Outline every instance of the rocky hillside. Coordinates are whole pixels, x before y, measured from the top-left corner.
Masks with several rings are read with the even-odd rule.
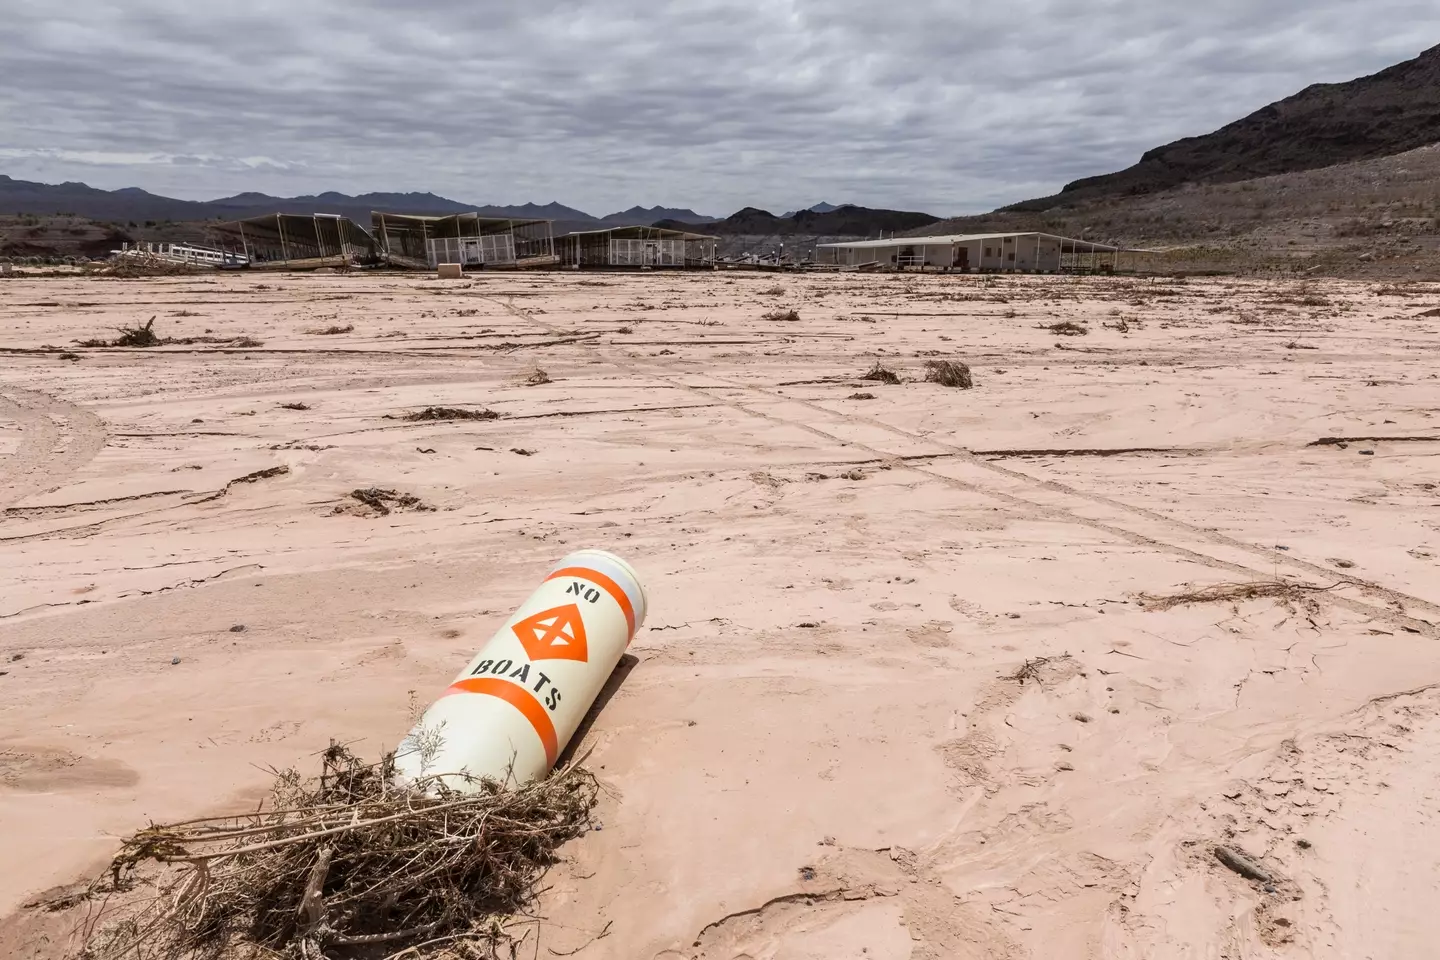
[[[1440,148],[1439,144],[1388,157],[1236,182],[1194,185],[1136,196],[1088,198],[1043,211],[1010,208],[983,215],[946,220],[911,235],[1039,230],[1064,236],[1088,238],[1135,247],[1170,250],[1173,263],[1200,256],[1214,269],[1295,269],[1339,276],[1413,275],[1415,271],[1440,276]]]
[[[1006,209],[1018,211],[1045,210],[1103,198],[1153,193],[1185,185],[1232,182],[1388,156],[1440,142],[1440,49],[1438,45],[1411,59],[1373,75],[1338,84],[1316,84],[1207,135],[1183,139],[1146,152],[1136,165],[1116,173],[1083,179],[1066,185],[1059,195],[1026,201]]]

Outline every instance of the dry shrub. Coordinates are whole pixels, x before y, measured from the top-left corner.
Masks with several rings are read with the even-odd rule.
[[[499,419],[500,413],[489,409],[471,410],[460,408],[439,406],[429,406],[420,411],[403,415],[400,419],[413,422],[424,421],[490,420]]]
[[[120,336],[110,340],[95,338],[76,342],[79,346],[90,348],[113,347],[149,347],[164,344],[163,340],[154,333],[153,327],[156,317],[152,316],[144,326],[118,328]]]
[[[898,374],[877,360],[869,371],[859,379],[898,386],[901,382]]]
[[[599,787],[587,770],[573,766],[515,790],[503,790],[493,781],[469,781],[475,793],[455,792],[433,777],[407,787],[394,782],[393,754],[374,765],[363,762],[334,742],[323,755],[320,777],[306,779],[294,770],[276,771],[270,798],[254,812],[147,827],[126,840],[107,873],[92,884],[87,898],[105,903],[98,927],[82,951],[87,960],[256,957],[287,958],[424,955],[405,948],[442,940],[477,957],[508,956],[515,939],[506,930],[506,920],[532,907],[540,880],[563,844],[584,834],[591,825]]]
[[[970,368],[962,362],[946,360],[928,360],[925,365],[926,369],[925,380],[947,387],[962,389],[971,389],[974,384]]]
[[[1333,589],[1334,585],[1326,587],[1276,580],[1218,584],[1167,595],[1140,594],[1139,601],[1146,610],[1166,610],[1179,606],[1216,602],[1220,603],[1269,598],[1288,603],[1297,602],[1314,604],[1313,595]]]
[[[794,322],[801,319],[797,310],[793,309],[783,310],[778,309],[767,312],[761,316],[761,320],[771,321]]]
[[[1056,335],[1071,336],[1088,335],[1089,329],[1083,325],[1068,320],[1049,324],[1040,324],[1037,328],[1046,330]]]
[[[76,341],[77,345],[88,348],[100,348],[121,347],[144,348],[159,346],[209,344],[215,344],[236,347],[263,347],[263,342],[248,336],[228,337],[204,336],[181,338],[162,338],[154,333],[153,327],[156,317],[152,316],[144,326],[118,328],[120,336],[110,340],[98,338]]]

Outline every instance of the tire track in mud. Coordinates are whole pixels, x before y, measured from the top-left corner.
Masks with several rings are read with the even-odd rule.
[[[1334,582],[1336,575],[1332,570],[1277,550],[1258,546],[1160,513],[987,461],[963,447],[920,435],[864,415],[835,412],[813,401],[788,396],[773,389],[713,374],[706,375],[727,387],[781,402],[799,404],[833,420],[862,423],[909,441],[934,445],[949,450],[953,461],[1025,487],[1079,500],[1084,504],[1113,510],[1181,532],[1206,544],[1232,549],[1270,562],[1270,571],[1225,559],[1114,523],[1087,517],[1066,506],[1048,504],[977,481],[958,478],[905,461],[890,452],[858,440],[850,440],[809,423],[759,410],[722,393],[686,382],[643,361],[606,356],[598,350],[598,343],[579,344],[621,369],[681,389],[774,424],[796,428],[833,443],[863,451],[948,486],[997,500],[1016,510],[1022,517],[1073,523],[1145,548],[1167,552],[1202,565],[1254,580],[1274,580],[1276,568],[1290,568]],[[1440,626],[1393,609],[1332,593],[1326,598],[1337,606],[1440,640]],[[1398,606],[1415,605],[1440,613],[1440,604],[1355,577],[1344,577],[1346,581],[1368,595]],[[484,296],[514,316],[554,332],[559,330],[509,302]]]
[[[17,451],[0,462],[0,507],[11,505],[32,496],[49,492],[62,487],[71,475],[95,457],[104,446],[107,436],[104,421],[84,408],[43,393],[0,383],[0,418],[11,420],[19,426],[22,440]]]
[[[1290,567],[1321,575],[1327,581],[1335,581],[1336,573],[1324,567],[1177,520],[1147,508],[1137,507],[1097,494],[1091,494],[1059,482],[1036,477],[983,460],[963,448],[917,435],[871,418],[857,416],[852,418],[911,441],[939,445],[954,452],[952,461],[1012,479],[1025,485],[1126,513],[1187,533],[1203,542],[1238,550],[1273,562],[1271,572],[1216,556],[1111,522],[1086,517],[1070,508],[1041,502],[974,481],[957,478],[910,462],[900,466],[954,488],[999,500],[1029,519],[1047,519],[1079,525],[1142,547],[1171,553],[1196,563],[1258,581],[1274,579],[1273,567]],[[1440,640],[1440,626],[1384,607],[1332,593],[1326,598],[1339,606]],[[753,416],[807,431],[814,435],[891,460],[899,458],[866,443],[837,436],[805,422],[776,416],[731,400],[730,406]],[[1394,603],[1413,604],[1440,611],[1440,605],[1369,581],[1346,577],[1356,588]],[[798,403],[832,418],[845,416],[808,401],[788,397],[763,388],[714,377],[736,387],[789,403]],[[719,401],[724,395],[691,386],[690,390]],[[681,385],[660,374],[650,374],[666,383]]]

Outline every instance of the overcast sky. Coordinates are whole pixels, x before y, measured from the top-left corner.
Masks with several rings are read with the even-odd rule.
[[[557,200],[600,216],[636,203],[684,206],[720,216],[750,204],[776,211],[824,200],[953,214],[1052,193],[1068,180],[1126,167],[1151,146],[1207,131],[1315,82],[1344,81],[1411,57],[1440,40],[1440,4],[1433,0],[780,0],[404,0],[0,0],[0,174],[48,182],[80,180],[105,189],[133,186],[188,199],[207,199],[251,189],[284,196],[318,192],[431,191],[474,204]]]

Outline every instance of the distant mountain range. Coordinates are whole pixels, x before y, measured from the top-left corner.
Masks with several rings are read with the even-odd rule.
[[[851,204],[822,211],[804,210],[779,218],[768,211],[747,207],[724,219],[698,226],[675,220],[661,220],[655,226],[679,229],[689,229],[722,236],[780,236],[803,235],[839,237],[874,237],[881,233],[892,233],[920,229],[938,222],[940,218],[923,213],[863,208]]]
[[[76,182],[49,184],[14,179],[0,174],[0,213],[22,213],[43,216],[70,214],[99,221],[142,224],[148,221],[176,221],[229,220],[274,213],[330,213],[344,216],[367,225],[374,210],[433,215],[474,212],[487,216],[557,220],[581,229],[583,224],[592,226],[646,224],[665,219],[694,225],[715,220],[687,208],[637,207],[600,217],[558,203],[507,205],[463,203],[430,193],[371,193],[355,196],[334,192],[286,198],[248,192],[208,201],[188,201],[159,196],[135,187],[106,191]]]
[[[845,206],[850,204],[840,205],[833,205],[823,201],[805,209],[806,211],[816,213],[828,213],[840,208],[838,206]],[[784,218],[791,218],[801,211],[792,210],[780,215]]]
[[[1440,45],[1411,59],[1369,76],[1338,84],[1316,84],[1206,135],[1183,139],[1145,152],[1137,164],[1116,173],[1082,179],[1066,185],[1059,194],[1008,206],[1003,211],[1031,212],[1072,206],[1097,199],[1144,195],[1188,185],[1226,183],[1384,157],[1440,142]]]

